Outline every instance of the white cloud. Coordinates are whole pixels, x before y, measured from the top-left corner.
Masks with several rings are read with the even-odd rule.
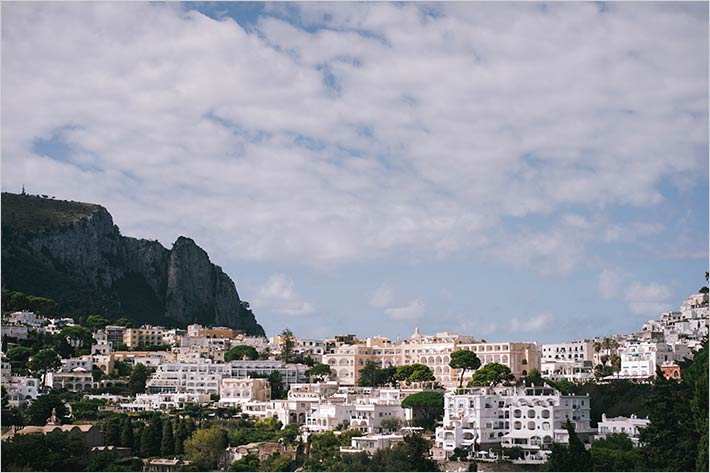
[[[668,285],[654,282],[644,283],[633,280],[631,276],[618,270],[606,268],[598,276],[598,290],[600,295],[606,299],[623,301],[627,306],[630,312],[637,315],[656,316],[665,311],[670,310],[671,306],[670,301],[673,295],[672,290]]]
[[[303,315],[312,313],[315,309],[311,303],[303,301],[294,288],[294,284],[292,280],[284,274],[278,273],[270,276],[257,290],[253,305],[257,310],[266,309],[278,313],[288,315]]]
[[[372,294],[369,302],[371,306],[375,307],[382,308],[390,306],[394,303],[395,297],[395,293],[393,289],[389,286],[385,284],[381,284]]]
[[[606,299],[616,299],[623,293],[623,275],[617,271],[609,269],[605,269],[599,274],[598,281],[598,291],[601,296]]]
[[[422,299],[416,299],[404,306],[387,308],[384,311],[389,317],[395,320],[417,320],[426,312],[426,305]]]
[[[546,328],[552,320],[552,316],[546,313],[542,313],[535,316],[522,320],[514,318],[509,322],[510,332],[539,332]]]
[[[318,265],[367,260],[395,253],[442,256],[471,251],[544,274],[565,274],[581,263],[589,241],[620,241],[629,231],[603,227],[583,215],[614,206],[649,207],[663,200],[657,183],[683,177],[699,183],[707,176],[707,18],[692,9],[645,4],[613,5],[602,15],[592,3],[547,5],[448,3],[429,6],[376,3],[354,7],[335,3],[295,4],[280,15],[299,9],[305,24],[327,23],[332,29],[301,30],[278,18],[262,18],[250,32],[231,20],[215,21],[200,14],[181,11],[181,4],[128,3],[3,3],[2,189],[17,190],[25,183],[29,190],[71,199],[99,202],[110,209],[123,232],[171,243],[179,233],[191,235],[212,254],[229,255],[233,260],[286,261]],[[67,157],[43,156],[32,144],[53,137],[68,145]],[[509,223],[539,216],[522,232]],[[631,228],[641,238],[655,229]],[[569,207],[579,208],[579,215],[565,215]],[[440,10],[436,17],[424,13],[427,8]]]

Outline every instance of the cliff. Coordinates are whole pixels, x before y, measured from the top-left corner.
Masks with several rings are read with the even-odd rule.
[[[173,326],[184,326],[191,323],[232,327],[251,335],[264,336],[264,330],[257,322],[247,303],[240,300],[234,283],[193,240],[180,236],[169,250],[158,242],[122,236],[108,211],[99,205],[62,201],[34,196],[2,193],[2,288],[54,299],[59,303],[62,311],[74,316],[93,314],[102,314],[114,317],[126,316],[140,323],[158,323]]]

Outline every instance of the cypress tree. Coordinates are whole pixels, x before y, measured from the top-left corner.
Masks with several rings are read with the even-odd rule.
[[[167,457],[175,454],[175,441],[173,433],[173,427],[172,423],[168,418],[163,424],[161,444],[160,450],[161,456]]]
[[[140,455],[140,446],[143,432],[145,427],[143,423],[139,422],[136,429],[134,431],[133,447],[132,450],[135,455]]]
[[[186,426],[182,419],[176,419],[175,436],[175,454],[180,455],[184,453],[184,442],[187,438],[188,434]]]
[[[145,457],[151,456],[154,450],[155,446],[154,430],[151,425],[143,428],[140,438],[140,446],[139,450],[140,456]]]
[[[132,421],[129,417],[125,417],[121,420],[120,439],[120,446],[124,447],[133,448],[134,440]]]

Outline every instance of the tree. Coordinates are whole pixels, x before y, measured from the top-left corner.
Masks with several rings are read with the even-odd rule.
[[[277,371],[273,371],[268,378],[270,384],[271,390],[271,399],[285,399],[288,393],[288,389],[283,382],[281,375],[281,373]]]
[[[120,446],[120,421],[121,419],[116,416],[110,416],[102,422],[102,429],[104,436],[104,441],[105,445],[110,446]]]
[[[417,364],[398,366],[393,377],[396,379],[410,384],[413,382],[423,382],[434,381],[435,377],[431,369],[427,365],[417,363]]]
[[[287,328],[282,331],[280,335],[281,339],[281,359],[286,362],[290,362],[293,355],[293,351],[295,346],[295,341],[293,333],[290,329]]]
[[[120,428],[120,433],[119,440],[120,446],[125,447],[132,448],[134,443],[134,438],[132,420],[126,416],[121,419]]]
[[[87,317],[85,324],[91,331],[96,331],[96,330],[105,328],[106,326],[110,324],[110,321],[104,317],[99,315],[91,315]]]
[[[184,453],[184,442],[189,437],[189,433],[185,424],[182,419],[176,418],[175,433],[175,454],[180,455]]]
[[[452,369],[457,369],[461,370],[459,381],[459,388],[463,387],[462,386],[465,372],[469,370],[476,370],[481,366],[481,362],[475,353],[469,350],[458,350],[451,353],[449,365]]]
[[[185,454],[188,460],[193,461],[200,471],[210,471],[216,469],[219,461],[227,444],[227,435],[225,431],[218,427],[213,427],[209,429],[200,429],[194,432],[193,435],[184,443]]]
[[[513,380],[514,378],[509,367],[498,363],[488,363],[474,373],[467,386],[485,386],[502,384]]]
[[[229,362],[233,360],[241,360],[245,359],[250,360],[254,360],[258,359],[259,355],[257,351],[254,347],[246,345],[240,345],[232,348],[225,353],[224,360],[225,362]]]
[[[429,459],[429,443],[420,435],[406,436],[403,442],[389,449],[381,449],[376,451],[372,458],[371,467],[371,471],[415,471],[434,472],[439,471],[437,463],[433,460]]]
[[[134,325],[133,323],[130,319],[123,317],[121,318],[120,318],[115,321],[115,325],[123,326],[129,328],[133,327]]]
[[[404,408],[412,408],[413,412],[418,424],[422,427],[430,429],[436,425],[436,421],[443,416],[444,410],[444,394],[434,391],[423,391],[408,396],[403,400],[401,406]]]
[[[155,449],[156,439],[154,433],[154,429],[149,425],[143,428],[141,432],[139,454],[143,457],[149,457],[153,453]]]
[[[305,372],[306,376],[313,377],[318,381],[322,381],[328,378],[331,374],[331,367],[327,364],[320,363],[315,365],[309,369]]]
[[[48,418],[50,418],[53,409],[56,409],[56,415],[58,419],[63,419],[68,413],[67,409],[62,399],[58,394],[51,393],[38,396],[26,410],[26,416],[30,425],[45,425]]]
[[[403,422],[400,418],[394,417],[390,417],[392,418],[387,418],[381,421],[380,426],[383,431],[391,433],[396,432],[403,426]]]
[[[92,332],[87,328],[80,326],[69,326],[62,328],[59,335],[67,340],[70,345],[79,348],[90,348],[93,343],[95,343]]]
[[[128,387],[134,394],[143,393],[145,392],[145,389],[147,377],[147,373],[146,369],[144,365],[139,363],[134,366],[130,378],[128,382]]]
[[[168,419],[163,424],[162,436],[161,443],[160,452],[161,456],[166,457],[171,456],[175,454],[175,439],[173,433],[173,425],[172,421]]]
[[[0,386],[1,396],[1,406],[3,410],[8,409],[9,405],[9,396],[7,391],[5,387],[4,386]]]
[[[523,383],[527,386],[531,386],[533,385],[537,386],[541,386],[545,384],[546,380],[542,376],[541,372],[537,368],[533,368],[527,375],[522,378]]]
[[[257,456],[253,454],[247,454],[247,455],[234,462],[230,465],[228,470],[234,472],[252,472],[259,471],[260,462]]]
[[[27,365],[28,369],[41,377],[42,385],[45,385],[45,379],[47,371],[53,371],[59,369],[61,366],[61,360],[58,354],[52,349],[43,349],[30,358]]]
[[[16,435],[9,439],[2,441],[2,470],[7,471],[84,471],[84,466],[82,460],[89,452],[80,439],[68,433],[54,430],[46,435]]]
[[[583,443],[576,434],[573,424],[568,419],[564,427],[568,432],[569,441],[567,445],[554,443],[552,447],[546,466],[547,471],[592,471],[592,462],[591,455],[586,449]]]
[[[610,362],[614,373],[616,373],[620,372],[621,368],[621,359],[620,355],[616,354],[612,354],[610,357]]]
[[[33,353],[33,350],[27,347],[19,346],[7,351],[5,357],[10,364],[13,373],[24,374],[27,372],[27,364]]]

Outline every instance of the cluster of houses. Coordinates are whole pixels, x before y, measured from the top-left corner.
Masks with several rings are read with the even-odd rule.
[[[145,392],[129,397],[95,393],[89,396],[107,400],[109,409],[128,412],[176,410],[191,404],[235,407],[255,418],[278,418],[284,425],[299,424],[305,435],[348,427],[362,432],[344,452],[371,451],[393,445],[404,439],[399,427],[409,425],[414,413],[401,406],[403,398],[426,388],[416,383],[398,388],[359,388],[360,371],[371,361],[384,368],[421,363],[432,369],[438,388],[446,391],[444,422],[435,430],[433,457],[445,459],[456,449],[476,447],[472,453],[477,459],[495,459],[505,447],[521,452],[515,462],[544,463],[552,442],[567,442],[566,420],[572,421],[579,436],[586,441],[615,432],[626,433],[637,443],[638,429],[649,423],[646,419],[628,418],[603,419],[596,429],[590,426],[590,402],[587,396],[565,395],[548,386],[516,387],[498,386],[458,389],[461,372],[449,366],[452,351],[467,350],[475,352],[483,365],[494,362],[507,366],[517,379],[537,370],[551,381],[585,382],[590,380],[626,379],[647,382],[661,369],[666,377],[680,377],[678,362],[692,355],[708,336],[708,294],[694,294],[682,303],[679,311],[665,313],[633,334],[553,344],[518,341],[489,342],[447,332],[425,335],[416,330],[409,338],[393,340],[382,337],[357,338],[350,334],[327,339],[292,338],[292,360],[308,357],[331,368],[330,378],[318,382],[308,375],[309,365],[282,361],[283,337],[263,338],[246,336],[235,329],[192,325],[185,330],[150,326],[135,328],[111,325],[95,332],[90,355],[62,360],[60,369],[47,373],[43,379],[12,374],[9,363],[2,361],[2,382],[12,406],[23,407],[47,389],[60,388],[78,392],[125,383],[125,379],[94,379],[97,366],[105,374],[118,375],[120,364],[144,364],[150,371]],[[3,346],[10,347],[24,339],[34,330],[57,334],[63,327],[75,323],[70,319],[47,319],[25,311],[2,317]],[[226,352],[239,345],[255,347],[261,358],[224,361]],[[286,399],[272,399],[269,378],[277,372],[287,392]],[[615,365],[602,379],[595,368]],[[250,450],[247,445],[228,454],[235,458]],[[464,384],[474,375],[471,370],[463,372]]]

